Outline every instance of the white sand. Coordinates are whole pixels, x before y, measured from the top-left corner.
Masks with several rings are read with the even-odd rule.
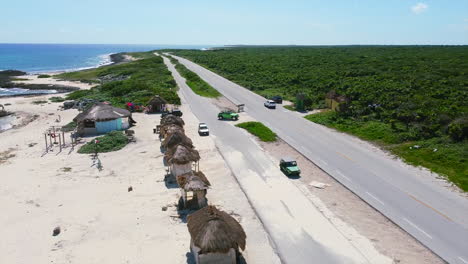
[[[3,212],[0,217],[2,239],[0,243],[0,263],[186,263],[190,239],[186,225],[177,216],[175,205],[179,195],[179,189],[167,189],[163,180],[165,172],[159,147],[160,142],[151,130],[159,120],[159,115],[134,114],[134,118],[138,123],[134,128],[137,141],[116,152],[99,154],[104,168],[100,173],[92,164],[90,156],[77,153],[68,148],[59,153],[56,147],[52,153],[44,154],[44,141],[42,132],[50,126],[67,124],[77,114],[76,110],[58,111],[58,103],[35,105],[31,101],[47,99],[53,95],[25,98],[1,98],[0,103],[11,103],[9,111],[20,111],[29,115],[38,114],[37,119],[22,127],[0,133],[0,154],[8,150],[7,159],[0,164],[0,206]],[[217,151],[210,137],[200,138],[196,132],[197,120],[182,106],[187,133],[201,153],[201,168],[212,183],[212,188],[208,193],[209,202],[229,212],[234,212],[247,233],[247,248],[244,255],[248,263],[280,263],[269,243],[267,236],[245,197]],[[54,237],[51,232],[56,226],[61,226],[61,233]],[[59,114],[62,118],[60,123],[55,122]],[[126,192],[129,186],[133,187],[133,192]],[[161,209],[168,205],[167,212]]]

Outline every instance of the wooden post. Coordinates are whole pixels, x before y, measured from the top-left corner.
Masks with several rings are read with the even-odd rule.
[[[50,147],[52,147],[53,143],[52,142],[52,138],[50,132],[51,134],[50,129],[48,133],[49,137]]]
[[[60,153],[62,150],[62,140],[60,134],[59,135],[59,145]]]
[[[65,144],[65,135],[64,131],[62,131],[63,144],[65,147],[66,142]]]
[[[54,142],[54,144],[57,144],[57,136],[55,126],[51,127],[53,128]]]
[[[46,153],[48,153],[48,149],[47,138],[47,133],[44,133],[45,139]]]

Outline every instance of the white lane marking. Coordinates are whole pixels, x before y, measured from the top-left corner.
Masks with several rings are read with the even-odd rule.
[[[425,235],[431,239],[432,239],[432,236],[431,236],[423,230],[413,223],[407,219],[405,218],[402,219],[404,220],[410,224],[412,226]]]
[[[377,201],[383,205],[385,205],[382,201],[372,194],[368,192],[366,192],[367,194]]]
[[[467,261],[461,257],[458,257],[458,259],[459,259],[463,262],[467,264],[468,264],[468,261]]]
[[[319,161],[319,162],[325,164],[323,165],[328,165],[328,163],[319,158],[316,159]]]
[[[335,170],[337,174],[338,174],[349,181],[353,181],[348,177],[346,176],[342,173],[340,172],[342,171],[337,170]]]

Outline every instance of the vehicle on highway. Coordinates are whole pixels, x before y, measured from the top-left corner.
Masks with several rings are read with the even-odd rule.
[[[267,100],[264,104],[265,107],[272,109],[276,109],[276,102],[272,100]]]
[[[170,114],[180,117],[183,115],[182,111],[178,109],[173,109],[175,110],[163,112],[161,115],[161,117],[163,117]]]
[[[299,176],[301,171],[300,170],[295,160],[289,157],[285,157],[280,160],[280,164],[279,164],[281,171],[287,175],[288,177],[293,176]]]
[[[271,99],[272,100],[277,103],[280,104],[282,104],[283,100],[284,99],[280,96],[275,96],[271,97]]]
[[[239,116],[239,115],[231,110],[224,110],[218,114],[218,119],[221,120],[238,120]]]
[[[208,136],[209,134],[209,130],[207,125],[205,124],[207,123],[199,123],[198,130],[199,135],[202,136]]]

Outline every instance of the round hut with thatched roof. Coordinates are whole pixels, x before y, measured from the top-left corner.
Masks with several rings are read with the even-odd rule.
[[[148,107],[148,113],[155,113],[162,112],[166,110],[166,106],[167,102],[162,98],[158,95],[156,95],[148,101],[147,105]]]
[[[187,173],[192,171],[192,166],[200,160],[200,156],[197,150],[183,145],[177,145],[167,151],[164,156],[165,160],[169,166],[170,170],[170,174],[174,177]]]
[[[171,114],[169,114],[160,119],[160,123],[161,127],[166,125],[173,124],[178,125],[181,127],[182,127],[186,124],[185,123],[182,118],[179,117]]]
[[[178,145],[182,145],[187,147],[190,148],[194,148],[192,140],[188,137],[181,131],[175,131],[175,132],[168,134],[168,135],[161,144],[162,148],[165,149],[171,149]]]
[[[213,206],[208,206],[199,210],[188,216],[188,229],[191,236],[191,250],[197,264],[233,264],[237,263],[237,254],[240,249],[245,250],[246,242],[246,235],[241,225],[231,216],[225,212],[219,210]]]
[[[181,192],[181,197],[179,200],[178,209],[180,210],[187,209],[192,210],[196,210],[207,206],[207,200],[206,198],[207,190],[211,184],[210,183],[203,172],[199,171],[198,172],[193,171],[177,176],[177,182],[180,188]]]
[[[180,132],[184,133],[185,131],[183,127],[176,124],[168,124],[161,127],[160,125],[160,138],[165,138],[169,135],[175,132]]]
[[[130,124],[131,113],[127,110],[119,108],[114,107],[109,104],[103,103],[97,103],[88,109],[77,115],[77,116],[72,120],[77,123],[77,131],[79,135],[84,136],[89,135],[104,134],[112,131],[119,130],[123,130],[129,128]]]

